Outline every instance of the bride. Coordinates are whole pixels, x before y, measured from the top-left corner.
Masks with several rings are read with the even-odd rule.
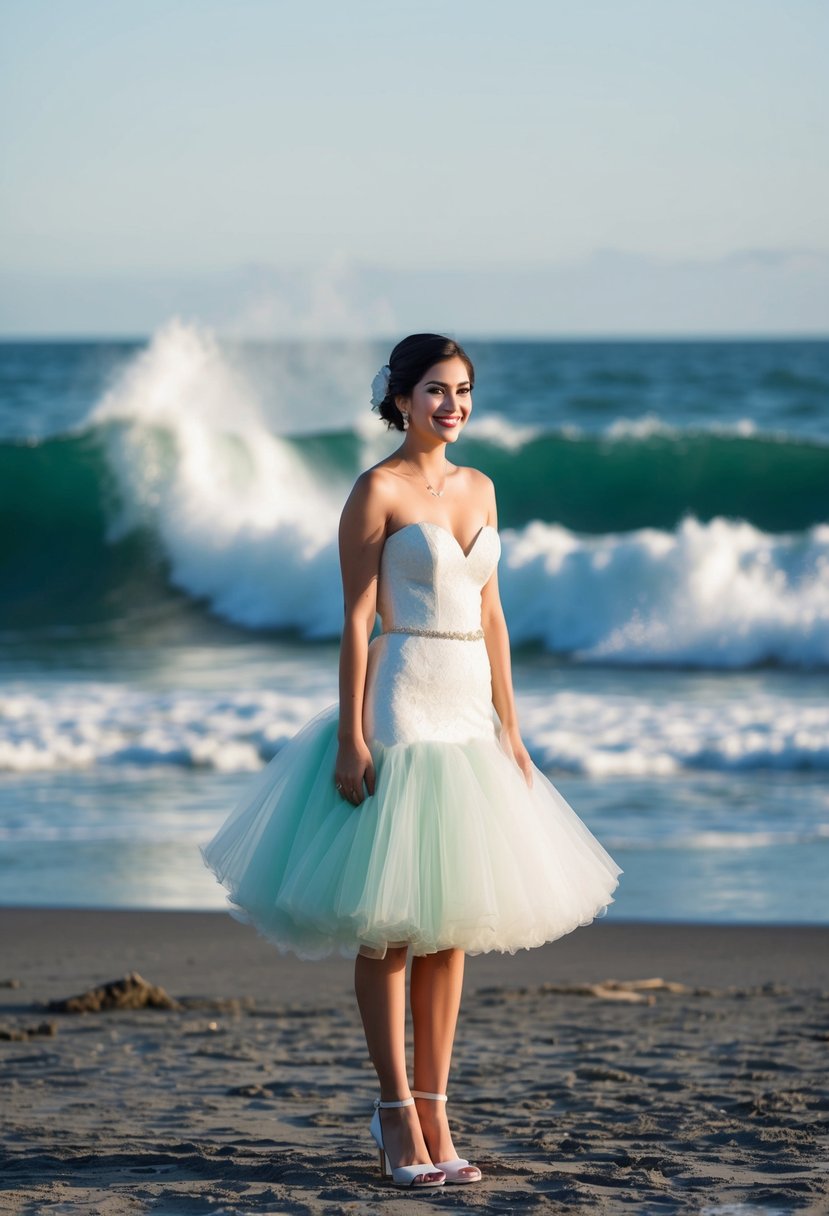
[[[498,588],[499,540],[494,489],[487,475],[446,458],[470,420],[475,368],[462,346],[442,335],[416,334],[399,341],[374,381],[372,403],[403,440],[392,454],[359,476],[342,511],[339,544],[345,614],[340,653],[339,702],[314,718],[278,753],[202,854],[229,891],[235,915],[250,921],[280,948],[314,959],[337,950],[355,959],[355,990],[370,1057],[380,1085],[370,1129],[379,1151],[381,1173],[402,1187],[477,1183],[482,1171],[456,1153],[446,1111],[449,1071],[462,990],[465,954],[536,947],[589,922],[611,902],[620,869],[530,757],[520,735],[512,683],[509,640]],[[413,1027],[413,1088],[409,1086],[405,1048],[406,964],[412,950],[409,996]],[[383,632],[371,637],[379,613]]]

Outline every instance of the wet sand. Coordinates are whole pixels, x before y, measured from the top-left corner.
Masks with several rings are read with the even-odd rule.
[[[741,927],[597,923],[539,950],[468,958],[448,1107],[458,1150],[484,1170],[484,1183],[411,1195],[380,1181],[368,1125],[376,1088],[352,991],[353,964],[341,958],[308,964],[282,954],[224,913],[118,912],[0,909],[0,1129],[0,1213],[206,1214],[351,1213],[420,1210],[583,1213],[829,1213],[829,928]],[[133,971],[166,990],[180,1007],[76,1014],[50,1012],[45,1005]],[[668,983],[649,987],[637,983],[656,977]]]

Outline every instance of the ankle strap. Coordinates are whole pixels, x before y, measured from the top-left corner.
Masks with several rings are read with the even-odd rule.
[[[413,1104],[414,1100],[413,1096],[402,1100],[394,1100],[384,1101],[378,1098],[374,1100],[375,1107],[391,1108],[400,1107],[405,1107]]]
[[[437,1100],[438,1101],[447,1101],[447,1094],[434,1093],[412,1089],[411,1092],[414,1097],[419,1097]]]

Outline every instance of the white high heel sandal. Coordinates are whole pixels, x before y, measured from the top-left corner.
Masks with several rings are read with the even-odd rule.
[[[380,1108],[404,1107],[414,1104],[414,1097],[396,1101],[383,1101],[378,1098],[374,1100],[374,1112],[370,1126],[370,1132],[378,1146],[380,1169],[382,1178],[391,1177],[396,1186],[411,1188],[443,1186],[445,1179],[443,1171],[431,1163],[392,1167],[384,1146],[382,1126],[380,1115]]]
[[[435,1168],[444,1172],[446,1176],[445,1181],[450,1184],[454,1183],[461,1184],[477,1182],[482,1179],[482,1172],[477,1166],[473,1166],[465,1159],[457,1158],[450,1161],[434,1163]],[[412,1096],[447,1102],[447,1094],[433,1093],[412,1089]],[[465,1173],[461,1173],[462,1170],[473,1171]]]

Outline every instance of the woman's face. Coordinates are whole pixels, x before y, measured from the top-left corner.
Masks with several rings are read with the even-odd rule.
[[[432,365],[412,390],[410,398],[397,398],[398,407],[409,413],[409,430],[425,435],[436,435],[447,442],[454,442],[458,437],[471,412],[472,404],[469,374],[463,360],[456,356]]]

